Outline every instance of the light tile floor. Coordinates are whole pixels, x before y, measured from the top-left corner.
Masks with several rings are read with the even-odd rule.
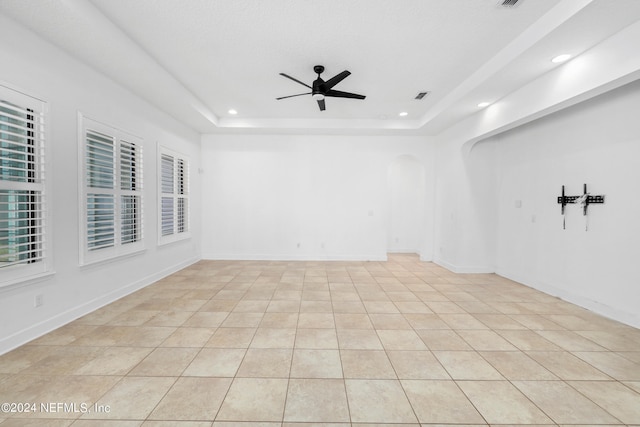
[[[0,413],[0,426],[250,426],[485,425],[640,425],[640,331],[492,274],[457,275],[431,263],[420,262],[415,255],[390,255],[388,262],[239,262],[203,261],[109,305],[0,357],[0,402],[36,403],[35,413]]]

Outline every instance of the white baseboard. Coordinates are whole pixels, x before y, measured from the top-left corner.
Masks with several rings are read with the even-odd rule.
[[[203,260],[229,260],[233,261],[237,260],[246,261],[387,261],[387,254],[346,255],[326,254],[310,254],[306,255],[294,254],[216,254],[208,253],[203,255]]]
[[[121,287],[95,299],[56,315],[50,318],[28,327],[0,340],[0,355],[12,350],[54,330],[68,323],[94,311],[119,299],[193,264],[200,259],[194,258],[177,264],[150,275],[139,280]]]
[[[608,318],[628,325],[636,328],[640,328],[640,314],[626,312],[571,292],[566,291],[564,288],[552,284],[536,281],[502,270],[497,270],[496,274],[552,296],[559,298],[565,301],[576,305]]]
[[[495,268],[487,266],[461,266],[453,264],[447,261],[437,257],[433,259],[434,263],[443,267],[455,273],[463,274],[476,273],[495,273]]]
[[[419,257],[420,261],[427,262],[433,262],[433,254],[430,250],[429,252],[423,253],[419,253]]]

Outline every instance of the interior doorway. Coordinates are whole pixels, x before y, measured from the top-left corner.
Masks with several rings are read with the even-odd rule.
[[[389,213],[387,232],[387,253],[415,253],[420,254],[424,245],[424,228],[425,194],[426,187],[424,166],[412,155],[403,155],[396,158],[388,167]]]

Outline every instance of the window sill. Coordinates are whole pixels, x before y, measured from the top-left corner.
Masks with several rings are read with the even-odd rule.
[[[3,282],[0,282],[0,292],[2,292],[28,286],[47,280],[55,275],[55,271],[51,270],[52,271],[48,271],[18,278]]]
[[[188,233],[182,233],[179,235],[173,235],[165,237],[160,237],[158,241],[158,246],[160,247],[170,245],[174,243],[182,242],[188,240],[190,240],[192,236],[190,232],[186,232]]]
[[[145,247],[125,253],[118,254],[103,258],[94,260],[82,260],[79,265],[81,269],[96,267],[113,263],[119,262],[128,258],[132,258],[140,255],[147,251]]]

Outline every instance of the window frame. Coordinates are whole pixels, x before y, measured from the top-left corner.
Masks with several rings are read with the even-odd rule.
[[[158,228],[157,232],[158,236],[158,244],[160,246],[191,238],[191,224],[190,215],[191,211],[190,194],[190,174],[191,168],[190,159],[187,155],[175,151],[161,145],[158,151],[157,162],[158,178],[157,176],[158,198]],[[163,158],[170,157],[173,161],[173,180],[172,187],[173,191],[167,193],[163,184]],[[170,198],[172,201],[172,233],[164,233],[163,201]],[[182,227],[184,227],[184,231],[176,231],[180,226],[180,218],[179,211],[180,199],[184,208],[182,216]],[[183,179],[181,182],[178,166],[182,161],[182,175]]]
[[[0,268],[0,288],[38,279],[53,274],[53,261],[50,205],[51,183],[49,176],[50,165],[49,160],[50,156],[49,141],[50,130],[48,125],[49,115],[47,102],[22,92],[6,85],[0,83],[0,98],[5,104],[24,109],[33,115],[33,126],[33,135],[29,135],[26,139],[33,139],[33,148],[27,153],[34,158],[25,162],[31,163],[28,179],[24,183],[20,180],[5,180],[0,178],[0,191],[29,193],[29,205],[39,207],[28,210],[30,216],[28,217],[30,232],[28,236],[33,239],[33,235],[38,236],[37,240],[30,240],[27,244],[33,248],[28,251],[38,253],[35,260],[30,258],[22,262],[18,261]],[[0,162],[4,159],[0,151]]]
[[[146,249],[144,230],[144,143],[143,139],[130,133],[78,113],[78,148],[79,229],[80,265],[88,265],[140,253]],[[100,215],[100,208],[103,214],[110,215],[113,231],[110,245],[107,237],[104,244],[100,246],[95,229],[90,235],[90,215],[96,220]],[[111,170],[106,170],[105,157],[98,159],[95,154],[90,165],[88,154],[97,152],[96,146],[88,142],[88,133],[93,134],[92,143],[111,140],[113,147],[111,151]],[[123,210],[123,199],[132,198],[137,201],[132,218],[128,210],[126,220],[133,218],[133,227],[126,225]],[[129,165],[130,175],[123,171],[123,155],[132,152],[123,146],[137,146],[136,157]],[[123,231],[129,232],[133,228],[136,239],[124,242]],[[130,180],[132,188],[123,188],[123,176]],[[98,205],[91,214],[89,207],[90,196],[94,205]],[[104,171],[99,173],[103,178],[95,178],[98,167]],[[99,181],[106,178],[102,185],[90,185]],[[107,206],[105,201],[111,197],[111,206]],[[95,166],[101,161],[101,165]]]

